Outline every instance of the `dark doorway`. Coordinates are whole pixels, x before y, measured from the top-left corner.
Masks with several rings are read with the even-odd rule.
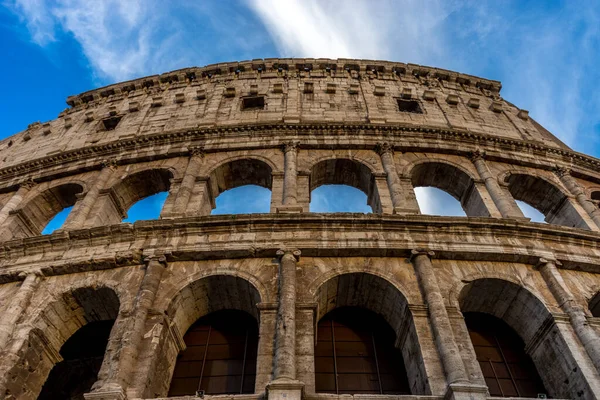
[[[322,393],[349,394],[410,394],[406,371],[401,352],[394,345],[395,333],[382,317],[370,311],[354,307],[343,307],[332,311],[323,317],[318,323],[317,344],[315,350],[315,369],[316,391]]]
[[[539,375],[531,359],[525,352],[525,345],[521,338],[503,321],[489,314],[474,312],[467,312],[463,315],[482,371],[491,396],[506,397],[523,397],[536,398],[540,394],[547,394]]]
[[[63,360],[55,365],[51,371],[39,395],[38,400],[69,399],[74,400],[84,400],[83,394],[89,392],[97,378],[102,362],[114,320],[92,321],[82,327],[65,342],[60,351]]]
[[[254,393],[258,339],[258,327],[255,319],[245,312],[234,310],[225,310],[212,313],[198,320],[183,337],[187,348],[179,355],[175,368],[169,391],[169,396],[195,395],[197,391],[212,395],[223,394],[249,394]]]

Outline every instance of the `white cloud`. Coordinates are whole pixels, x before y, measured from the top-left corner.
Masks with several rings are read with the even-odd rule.
[[[81,48],[101,84],[155,74],[185,67],[223,61],[230,57],[253,58],[247,54],[266,43],[259,36],[263,31],[254,27],[255,21],[241,18],[244,10],[232,4],[190,3],[179,3],[154,0],[97,0],[91,1],[69,0],[9,0],[8,6],[24,20],[34,42],[42,46],[58,40],[65,34],[74,38]]]
[[[309,0],[247,0],[249,5],[262,20],[270,33],[281,55],[293,57],[308,57],[386,59],[400,55],[402,59],[417,62],[428,58],[429,54],[441,52],[440,42],[433,38],[441,21],[446,17],[452,8],[445,2],[434,0],[425,8],[421,1],[405,1],[401,3],[389,0],[368,1],[350,0],[344,2]]]

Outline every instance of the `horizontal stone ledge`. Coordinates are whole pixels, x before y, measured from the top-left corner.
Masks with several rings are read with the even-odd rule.
[[[263,258],[276,259],[276,253],[283,245],[296,247],[302,251],[302,257],[386,257],[409,258],[411,249],[422,248],[434,251],[437,259],[507,262],[515,262],[536,265],[541,257],[560,260],[565,268],[600,273],[600,253],[598,249],[600,234],[576,229],[489,218],[434,217],[421,215],[407,216],[390,216],[355,214],[301,214],[291,215],[256,214],[250,215],[200,217],[175,220],[146,221],[73,231],[63,231],[55,234],[5,242],[0,248],[0,281],[18,281],[18,274],[34,267],[40,269],[47,276],[141,264],[142,245],[144,253],[157,251],[165,254],[169,262],[220,259]],[[147,239],[158,236],[165,237],[159,245],[148,245]],[[351,236],[357,230],[366,234],[361,238]],[[78,258],[83,250],[88,254],[96,254]],[[231,235],[239,235],[236,240],[231,241]],[[121,251],[124,244],[131,250]],[[336,232],[338,237],[331,239],[331,234]],[[249,234],[245,239],[239,234]]]
[[[299,137],[329,130],[343,130],[354,136],[357,131],[369,133],[364,137],[372,137],[379,132],[388,141],[390,134],[398,136],[400,141],[412,132],[422,134],[423,140],[436,141],[444,139],[443,143],[462,142],[472,142],[475,147],[480,148],[500,146],[507,151],[528,154],[536,152],[548,157],[553,154],[560,160],[569,159],[569,164],[583,168],[590,168],[595,171],[600,165],[600,160],[571,150],[537,144],[533,146],[529,141],[494,136],[483,133],[444,128],[399,124],[390,125],[338,124],[313,123],[292,125],[280,124],[262,124],[231,126],[213,126],[200,129],[188,129],[164,132],[123,140],[66,151],[59,154],[26,161],[0,169],[0,178],[9,179],[13,176],[21,176],[46,170],[53,166],[60,166],[64,174],[72,162],[90,169],[89,160],[98,159],[98,168],[105,158],[127,158],[126,154],[133,150],[140,153],[132,162],[180,156],[188,154],[186,145],[195,140],[205,140],[208,134],[237,133],[247,137],[249,131],[265,132],[276,130],[283,132],[293,131]],[[156,147],[169,144],[169,151],[161,154],[156,152]],[[418,146],[412,144],[403,150],[428,149],[428,145]],[[238,149],[256,148],[256,141],[253,137],[253,146],[240,148],[233,146]],[[232,148],[216,148],[212,151],[234,150]],[[439,152],[439,147],[433,146],[429,150]],[[447,141],[446,136],[454,136],[452,141]],[[228,138],[219,136],[220,141]],[[273,138],[271,131],[267,136]],[[502,158],[499,154],[495,158]],[[148,154],[144,155],[145,150]]]

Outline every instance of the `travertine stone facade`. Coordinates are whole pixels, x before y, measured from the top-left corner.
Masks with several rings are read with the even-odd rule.
[[[366,308],[383,317],[395,333],[406,369],[411,398],[486,399],[490,396],[462,313],[483,312],[503,320],[522,340],[551,398],[600,399],[600,160],[572,151],[517,107],[500,97],[500,83],[449,71],[409,64],[345,59],[268,59],[191,68],[125,82],[68,98],[69,107],[55,121],[31,124],[28,129],[0,142],[0,399],[36,399],[53,366],[62,360],[61,348],[79,329],[94,321],[115,320],[99,373],[86,399],[146,399],[167,397],[178,354],[187,347],[182,337],[197,319],[218,310],[242,310],[257,319],[259,334],[254,394],[230,395],[231,399],[333,399],[339,396],[316,392],[314,351],[317,322],[332,309],[348,306]],[[347,184],[366,192],[373,214],[310,214],[310,191],[324,184]],[[248,183],[271,189],[270,214],[210,216],[219,193]],[[437,186],[459,200],[468,218],[421,216],[413,190],[417,186]],[[140,199],[165,190],[169,193],[159,220],[121,223],[129,208]],[[40,235],[45,225],[60,209],[74,206],[63,228],[50,235]],[[548,224],[530,223],[514,201],[522,200],[544,212]],[[359,400],[403,396],[353,395]]]

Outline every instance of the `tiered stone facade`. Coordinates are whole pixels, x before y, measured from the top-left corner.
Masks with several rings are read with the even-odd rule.
[[[383,316],[396,333],[396,346],[402,350],[412,398],[484,399],[490,397],[463,319],[463,312],[484,312],[502,319],[522,338],[550,396],[557,398],[600,399],[600,160],[572,151],[517,107],[499,97],[500,83],[449,71],[409,64],[358,60],[270,59],[186,69],[113,85],[68,98],[69,107],[50,123],[35,124],[0,143],[0,398],[36,399],[53,366],[61,360],[60,347],[84,325],[97,320],[115,319],[98,378],[86,399],[145,399],[166,397],[178,353],[186,347],[182,337],[195,320],[215,310],[234,309],[248,312],[260,323],[255,394],[230,397],[327,400],[337,396],[315,392],[314,348],[316,323],[329,311],[342,306],[363,307]],[[365,191],[374,214],[310,214],[310,191],[323,184],[347,184]],[[271,189],[271,213],[211,217],[218,194],[247,183]],[[413,188],[434,185],[460,200],[468,218],[421,216]],[[169,192],[159,220],[120,223],[133,203],[160,191]],[[74,206],[63,228],[50,235],[40,235],[43,228],[58,211]],[[514,199],[526,201],[544,213],[549,224],[531,223],[521,212]]]

